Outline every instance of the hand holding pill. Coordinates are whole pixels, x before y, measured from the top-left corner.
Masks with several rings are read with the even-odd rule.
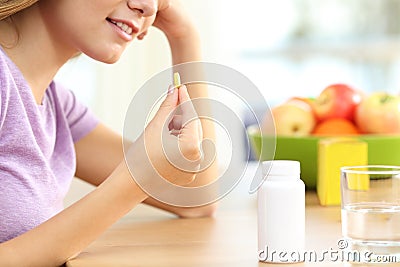
[[[201,142],[203,138],[201,124],[192,102],[189,96],[186,86],[181,84],[179,73],[174,73],[173,80],[173,86],[168,87],[169,92],[152,120],[146,128],[143,134],[135,143],[132,147],[131,160],[128,164],[132,165],[130,170],[141,170],[141,173],[134,173],[135,178],[139,178],[139,183],[146,179],[145,183],[153,183],[157,186],[157,178],[166,180],[174,184],[181,185],[185,185],[193,181],[197,172],[200,168],[200,164],[202,160]]]

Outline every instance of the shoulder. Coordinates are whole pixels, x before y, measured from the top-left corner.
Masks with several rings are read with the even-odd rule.
[[[73,111],[76,107],[78,101],[73,91],[67,88],[58,82],[52,81],[48,88],[46,92],[47,96],[52,104],[58,107],[68,116],[69,113],[73,112]]]
[[[54,81],[52,81],[47,90],[46,93],[50,98],[56,99],[61,102],[66,102],[67,99],[73,96],[73,92],[66,88],[61,84]]]
[[[60,84],[53,81],[50,85],[47,91],[47,96],[56,111],[56,113],[63,117],[67,122],[71,131],[74,141],[78,140],[92,130],[98,123],[98,118],[91,112],[87,106],[80,102],[73,92],[73,91],[66,88]]]

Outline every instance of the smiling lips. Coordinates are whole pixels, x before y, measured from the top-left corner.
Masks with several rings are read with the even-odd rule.
[[[128,25],[127,23],[120,21],[116,21],[112,19],[108,18],[107,19],[108,21],[113,24],[120,28],[122,31],[129,35],[131,35],[138,32],[138,28],[131,24],[132,25]]]

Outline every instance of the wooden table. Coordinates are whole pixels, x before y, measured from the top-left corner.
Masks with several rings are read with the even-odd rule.
[[[192,267],[233,266],[248,267],[273,265],[259,262],[257,256],[257,216],[255,206],[246,207],[238,205],[218,211],[214,218],[184,219],[179,219],[160,211],[144,206],[138,207],[120,220],[75,258],[70,261],[65,265],[69,267],[92,266],[100,267],[111,266],[146,266],[169,267],[188,266]],[[320,207],[315,192],[306,192],[306,250],[314,250],[321,254],[324,250],[337,249],[337,241],[341,238],[340,207]],[[345,266],[342,262],[326,261],[318,264],[309,262],[299,263],[294,266]],[[284,266],[282,263],[276,266]]]

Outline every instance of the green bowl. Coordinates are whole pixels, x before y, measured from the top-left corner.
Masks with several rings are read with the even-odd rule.
[[[319,139],[327,137],[306,136],[308,137],[295,137],[277,136],[276,141],[275,160],[296,160],[300,162],[301,166],[301,177],[308,189],[315,189],[317,177],[317,151]],[[359,135],[355,137],[368,143],[368,164],[377,165],[400,165],[400,136],[386,135]],[[260,155],[265,154],[261,149],[262,140],[271,142],[272,137],[263,135],[252,126],[250,126],[247,130],[250,142],[256,157],[261,160],[266,160],[262,158],[260,159]],[[264,146],[263,149],[271,149]]]

